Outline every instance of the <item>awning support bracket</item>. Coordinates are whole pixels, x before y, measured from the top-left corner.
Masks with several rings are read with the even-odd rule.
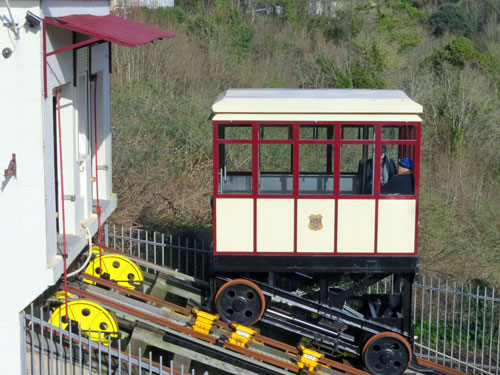
[[[96,43],[103,42],[103,40],[98,38],[94,38],[77,43],[55,50],[56,51],[47,52],[47,48],[46,39],[47,35],[46,24],[52,24],[51,22],[47,22],[45,18],[43,21],[43,68],[44,90],[44,98],[47,98],[47,90],[48,92],[47,83],[47,58],[50,56],[70,50],[72,50]]]

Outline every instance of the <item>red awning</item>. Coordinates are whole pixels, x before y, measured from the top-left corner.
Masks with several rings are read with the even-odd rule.
[[[129,47],[133,47],[151,42],[158,39],[175,37],[175,34],[170,32],[112,15],[98,16],[87,14],[79,14],[60,17],[45,17],[44,21],[49,24],[93,37],[99,39]]]

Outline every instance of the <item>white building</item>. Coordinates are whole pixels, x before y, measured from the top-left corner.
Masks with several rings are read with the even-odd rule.
[[[106,220],[116,207],[117,201],[112,191],[110,104],[111,42],[132,47],[158,39],[171,37],[175,34],[109,15],[109,1],[31,0],[0,0],[0,15],[2,19],[0,34],[0,112],[1,116],[0,135],[0,236],[2,255],[0,266],[1,299],[0,318],[0,362],[5,374],[19,374],[23,366],[20,359],[20,326],[19,313],[49,286],[55,284],[64,272],[63,247],[63,233],[66,238],[67,265],[71,264],[87,244],[89,230],[91,235],[98,231],[97,199],[99,194],[102,223]]]

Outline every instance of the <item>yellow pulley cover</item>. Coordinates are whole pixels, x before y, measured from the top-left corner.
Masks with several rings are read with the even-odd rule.
[[[109,345],[109,339],[118,337],[118,325],[112,315],[106,309],[94,302],[82,299],[74,301],[68,302],[68,316],[70,320],[78,323],[80,327],[82,334],[88,336],[90,329],[90,338],[92,341],[99,342],[99,338],[102,345]],[[66,318],[66,304],[63,304],[54,310],[49,323],[55,326],[66,330],[69,322]]]
[[[142,285],[144,278],[140,268],[132,261],[124,256],[116,254],[106,254],[101,256],[97,255],[94,259],[90,261],[85,271],[85,273],[113,281],[119,285],[133,290]],[[91,284],[95,284],[94,282],[84,279],[83,281]],[[93,251],[95,254],[95,247],[93,247]],[[102,265],[102,272],[100,272],[100,268]]]

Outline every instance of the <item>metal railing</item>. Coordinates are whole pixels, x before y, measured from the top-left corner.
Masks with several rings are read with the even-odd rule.
[[[500,374],[500,297],[493,288],[462,284],[421,276],[414,285],[413,294],[413,316],[415,328],[415,353],[422,357],[447,366],[451,366],[470,374]],[[183,238],[131,229],[126,230],[122,227],[105,225],[105,243],[126,253],[131,253],[159,264],[177,269],[181,272],[206,280],[209,275],[209,269],[211,251],[202,243],[193,239]],[[391,291],[392,286],[389,279],[376,286],[377,290]]]
[[[130,345],[119,338],[112,346],[110,339],[108,345],[90,340],[90,332],[83,332],[78,328],[72,332],[71,320],[66,330],[48,323],[51,319],[51,312],[42,307],[35,309],[32,304],[29,311],[21,314],[20,323],[25,336],[23,341],[24,347],[23,374],[38,375],[64,374],[69,375],[91,375],[95,374],[120,375],[174,375],[196,375],[194,370],[185,369],[183,364],[178,365],[161,356],[153,359],[153,352],[142,353],[140,347],[133,353]],[[202,375],[207,375],[206,370]],[[127,348],[124,352],[121,348]]]
[[[149,232],[130,228],[126,230],[122,227],[118,229],[115,225],[109,226],[107,223],[104,228],[104,237],[105,245],[121,251],[127,254],[134,255],[157,264],[171,268],[188,275],[204,280],[208,280],[210,275],[211,250],[207,250],[205,242],[190,238]]]
[[[500,300],[494,288],[484,286],[459,284],[423,276],[413,285],[413,315],[415,330],[414,350],[416,354],[431,361],[455,368],[469,374],[500,374]],[[161,358],[154,363],[150,358],[143,359],[141,353],[121,352],[122,342],[112,348],[90,341],[85,333],[64,331],[47,323],[43,318],[43,310],[34,315],[32,309],[30,313],[23,314],[22,323],[26,333],[26,361],[29,374],[61,373],[76,374],[107,373],[122,374],[170,374],[170,367],[163,366]],[[104,229],[105,245],[198,278],[208,280],[210,276],[211,252],[204,243],[194,239],[130,229],[106,225]],[[389,292],[393,288],[389,279],[377,284],[373,292]]]
[[[447,366],[452,365],[469,374],[500,374],[499,360],[500,356],[500,298],[496,297],[496,290],[485,286],[460,284],[423,276],[415,285],[413,298],[414,320],[416,338],[415,343],[415,349],[416,354]]]

